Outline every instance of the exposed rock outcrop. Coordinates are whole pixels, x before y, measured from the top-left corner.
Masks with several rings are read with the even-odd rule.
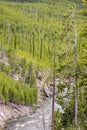
[[[6,105],[5,105],[0,102],[0,128],[4,128],[3,127],[8,119],[17,118],[19,116],[24,116],[24,115],[29,113],[31,110],[31,108],[23,105],[16,105],[12,103],[10,103]]]

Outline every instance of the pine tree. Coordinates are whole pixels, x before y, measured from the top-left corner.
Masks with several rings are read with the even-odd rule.
[[[67,110],[68,107],[67,106],[68,104],[70,100],[71,102],[71,98],[74,98],[75,99],[73,103],[73,106],[75,110],[74,115],[75,113],[75,124],[76,130],[78,129],[78,84],[77,79],[78,73],[78,69],[77,62],[78,64],[77,57],[77,46],[78,48],[77,41],[77,34],[76,27],[75,14],[74,10],[75,12],[75,8],[73,5],[72,8],[71,6],[66,14],[64,14],[63,24],[62,22],[62,28],[59,36],[62,43],[60,46],[61,51],[60,54],[58,54],[60,64],[58,68],[59,73],[60,77],[60,84],[58,86],[60,93],[65,91],[66,88],[67,91],[66,100],[68,100],[68,103],[63,99],[63,95],[62,98],[59,93],[58,98],[58,102],[62,105],[65,110]],[[71,84],[71,80],[74,79],[73,86]],[[74,119],[73,117],[72,124]],[[65,125],[68,125],[68,121],[67,124]],[[75,101],[75,106],[74,104]],[[71,107],[70,109],[72,109]]]

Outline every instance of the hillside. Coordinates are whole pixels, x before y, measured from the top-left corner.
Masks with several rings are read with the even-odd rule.
[[[1,52],[0,57],[1,61],[0,66],[0,71],[5,73],[5,75],[1,74],[6,80],[6,84],[7,84],[9,84],[8,87],[12,86],[11,83],[9,82],[13,82],[12,84],[15,84],[15,81],[10,81],[10,78],[18,77],[18,79],[20,79],[18,87],[22,84],[24,84],[21,86],[37,86],[36,83],[36,76],[38,72],[43,70],[46,71],[51,68],[52,68],[53,46],[53,40],[52,36],[55,31],[58,33],[59,28],[61,24],[62,15],[61,12],[62,9],[62,14],[65,11],[68,6],[68,1],[64,5],[64,1],[62,1],[54,5],[50,4],[42,3],[25,3],[5,2],[0,2],[0,52]],[[1,100],[3,99],[5,94],[2,93],[3,88],[2,84],[1,91]],[[8,97],[5,102],[10,101],[10,96],[8,100]],[[1,78],[1,85],[3,82],[3,78]],[[7,80],[6,75],[9,77]],[[8,89],[6,93],[8,93],[9,89]],[[7,82],[7,81],[9,79],[8,83]],[[8,65],[5,64],[7,63]]]
[[[85,119],[84,124],[85,128],[87,128],[86,124],[87,120],[86,115],[86,109],[85,105],[87,96],[86,97],[87,81],[87,22],[87,1],[85,0],[84,5],[81,0],[27,0],[7,0],[0,1],[0,101],[4,104],[14,103],[16,105],[35,105],[44,95],[46,96],[52,94],[52,90],[53,80],[53,73],[55,79],[59,80],[56,84],[58,91],[56,97],[57,103],[63,107],[65,111],[65,115],[62,115],[60,113],[56,113],[55,118],[56,119],[55,124],[55,130],[59,128],[66,128],[64,127],[71,128],[74,124],[74,115],[67,121],[69,114],[68,111],[72,116],[76,110],[76,104],[78,107],[78,114],[75,112],[75,120],[76,118],[76,114],[79,115],[78,127],[82,125],[81,124]],[[65,92],[67,89],[67,93],[64,98],[63,95],[60,94]],[[57,124],[59,118],[62,123]],[[45,89],[41,88],[45,85]],[[56,115],[60,117],[57,119]],[[68,122],[65,125],[64,122]]]

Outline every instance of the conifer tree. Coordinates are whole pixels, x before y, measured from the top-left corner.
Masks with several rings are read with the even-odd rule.
[[[64,81],[58,85],[59,91],[62,92],[66,90],[64,89],[67,89],[67,93],[68,93],[66,101],[67,99],[70,100],[71,100],[71,97],[75,99],[73,105],[75,112],[74,111],[75,118],[73,120],[75,119],[75,126],[76,130],[78,129],[78,84],[77,79],[78,69],[77,62],[78,64],[77,57],[77,46],[78,48],[77,41],[77,33],[76,28],[75,13],[75,9],[74,4],[73,6],[69,8],[68,12],[65,14],[64,15],[64,19],[62,25],[62,29],[60,30],[62,30],[59,36],[60,38],[61,43],[62,41],[62,45],[60,45],[62,53],[61,51],[60,56],[61,63],[59,69],[59,74],[61,75],[60,80],[62,77],[62,80],[66,80],[65,84]],[[61,98],[64,98],[60,96],[60,97],[58,96],[59,101],[58,101],[62,106],[63,104],[64,109],[67,109],[67,102],[63,99]],[[71,84],[71,79],[75,79],[74,80],[73,86],[72,87]],[[71,87],[70,89],[70,85]],[[64,101],[64,105],[63,103]],[[73,94],[70,94],[71,93]],[[67,123],[68,125],[68,122]]]

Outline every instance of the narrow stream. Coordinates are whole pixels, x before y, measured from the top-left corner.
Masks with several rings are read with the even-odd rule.
[[[39,109],[34,113],[28,115],[28,116],[20,118],[21,119],[14,120],[8,123],[7,128],[3,130],[48,130],[52,129],[50,127],[51,121],[52,107],[52,99],[47,99]],[[55,110],[59,109],[62,113],[63,111],[60,105],[57,105],[55,102]],[[45,124],[45,127],[43,127],[43,124]],[[44,117],[44,121],[43,119]]]

